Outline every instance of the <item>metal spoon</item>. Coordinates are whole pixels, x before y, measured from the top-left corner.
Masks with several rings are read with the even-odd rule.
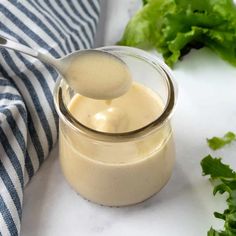
[[[0,35],[0,47],[11,49],[26,54],[35,58],[54,67],[63,77],[67,82],[72,89],[84,96],[96,99],[102,99],[106,100],[115,98],[120,96],[127,92],[131,86],[132,80],[127,66],[121,59],[114,55],[105,51],[93,49],[85,50],[79,50],[57,59],[48,54],[42,53],[31,48],[21,44],[13,41]],[[115,69],[119,68],[122,73],[119,75],[114,75],[110,72],[106,74],[106,64],[102,64],[101,61],[110,62],[111,60],[115,63],[114,66]],[[83,77],[81,74],[75,73],[77,68],[81,65],[81,58],[87,59],[88,66],[82,68],[83,72]],[[103,68],[98,70],[91,74],[92,68],[88,67],[91,65],[94,66],[98,61]],[[95,61],[91,63],[95,54],[96,56]],[[71,73],[73,69],[74,73]]]

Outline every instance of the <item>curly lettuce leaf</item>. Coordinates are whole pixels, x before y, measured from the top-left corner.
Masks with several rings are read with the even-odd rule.
[[[224,220],[224,230],[220,231],[216,230],[212,228],[208,231],[208,236],[236,236],[236,175],[235,171],[230,168],[230,166],[223,163],[220,158],[214,158],[208,154],[201,162],[201,164],[203,175],[209,175],[213,179],[217,180],[216,184],[213,190],[214,195],[218,193],[222,194],[227,192],[228,196],[227,201],[228,208],[222,213],[214,212],[214,216],[219,219]]]
[[[169,10],[171,5],[173,4],[173,0],[160,0],[156,1],[151,0],[147,1],[143,1],[144,5],[142,9],[136,13],[136,15],[131,19],[124,32],[122,39],[117,43],[121,45],[132,46],[147,49],[153,47],[155,43],[155,38],[160,35],[155,35],[160,33],[160,29],[162,18],[163,12]]]
[[[229,166],[224,164],[221,162],[221,158],[212,158],[212,156],[211,155],[207,155],[201,162],[201,165],[203,173],[203,175],[211,175],[209,176],[213,179],[220,178],[236,178],[236,174]]]
[[[228,144],[233,143],[231,142],[236,141],[236,134],[235,134],[232,132],[228,132],[222,137],[214,137],[210,139],[207,139],[207,141],[209,146],[212,150],[216,150],[221,148]]]
[[[118,44],[122,45],[131,46],[147,49],[154,48],[161,52],[167,64],[173,66],[176,62],[193,48],[200,48],[204,46],[208,47],[214,51],[225,60],[236,66],[236,46],[235,42],[236,38],[236,9],[233,0],[153,0],[146,0],[143,7],[130,21],[125,30],[122,38]]]

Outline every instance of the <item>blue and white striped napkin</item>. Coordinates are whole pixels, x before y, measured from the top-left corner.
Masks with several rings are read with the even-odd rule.
[[[54,108],[52,92],[54,87],[54,84],[58,76],[57,72],[50,67],[34,59],[19,53],[4,49],[0,49],[0,236],[13,235],[11,236],[20,235],[20,222],[22,214],[23,191],[25,186],[41,165],[52,149],[57,140],[58,132],[58,118]],[[57,58],[79,49],[89,48],[93,46],[93,42],[99,15],[99,0],[30,0],[26,1],[8,0],[0,0],[0,34],[26,45],[30,46],[36,49],[43,49],[49,52],[53,56]]]

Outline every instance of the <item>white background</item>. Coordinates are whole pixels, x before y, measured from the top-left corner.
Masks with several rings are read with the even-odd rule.
[[[175,137],[177,158],[175,168],[171,179],[164,189],[149,200],[135,206],[120,208],[103,207],[89,202],[83,199],[70,188],[63,177],[58,163],[58,150],[57,146],[48,159],[26,188],[25,192],[22,225],[22,236],[73,236],[77,235],[84,236],[123,236],[130,235],[141,236],[145,235],[152,236],[200,236],[207,235],[207,231],[212,225],[217,228],[222,227],[222,222],[214,219],[213,214],[215,210],[222,210],[226,207],[222,196],[212,197],[212,187],[206,177],[201,176],[200,160],[211,151],[206,146],[206,138],[216,135],[222,135],[228,130],[236,131],[236,69],[223,61],[207,49],[193,51],[177,64],[173,70],[179,89],[178,105],[172,121]],[[119,40],[128,20],[137,8],[140,2],[136,0],[131,1],[123,0],[118,1],[112,0],[108,1],[102,0],[102,14],[97,39],[97,46],[114,44]],[[210,152],[215,156],[224,155],[224,161],[236,168],[236,144],[234,144],[216,153]]]

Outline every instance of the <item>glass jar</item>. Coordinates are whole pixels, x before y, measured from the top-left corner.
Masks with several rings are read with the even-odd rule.
[[[73,117],[68,108],[68,106],[75,94],[62,77],[57,81],[54,93],[54,100],[56,108],[60,118],[59,125],[59,151],[61,168],[65,177],[74,190],[78,192],[83,197],[99,204],[111,206],[122,206],[139,203],[150,197],[159,191],[167,182],[171,175],[174,164],[175,154],[170,118],[174,108],[176,99],[176,92],[170,71],[166,65],[154,56],[147,53],[139,49],[117,46],[112,46],[98,49],[107,51],[122,59],[128,66],[132,74],[133,80],[151,89],[161,98],[163,105],[163,112],[154,120],[145,126],[133,131],[122,133],[109,133],[97,131],[85,126]],[[140,107],[140,114],[142,111],[142,107]]]

